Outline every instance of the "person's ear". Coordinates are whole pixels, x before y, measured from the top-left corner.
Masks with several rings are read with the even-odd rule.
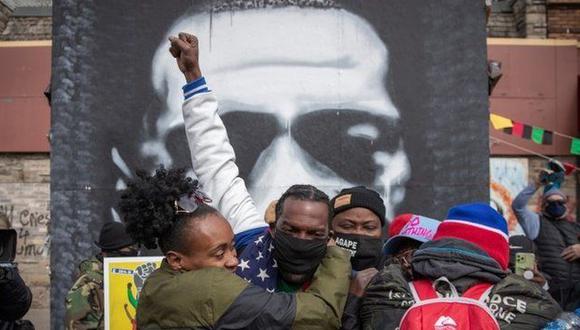
[[[180,253],[173,251],[168,251],[165,257],[170,267],[174,270],[179,271],[183,270],[182,263],[182,259],[183,259]]]

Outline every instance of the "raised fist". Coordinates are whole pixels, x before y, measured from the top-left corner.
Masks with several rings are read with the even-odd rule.
[[[181,32],[177,37],[173,36],[169,37],[171,44],[169,51],[176,60],[179,68],[186,78],[187,82],[193,81],[200,78],[202,76],[199,64],[199,56],[198,39],[193,35]]]

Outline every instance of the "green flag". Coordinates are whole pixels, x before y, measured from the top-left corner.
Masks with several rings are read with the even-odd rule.
[[[543,140],[544,133],[544,129],[542,128],[536,127],[534,126],[532,131],[531,138],[534,142],[538,144],[542,144]]]
[[[571,154],[580,155],[580,139],[577,138],[573,138],[571,145],[570,152]]]

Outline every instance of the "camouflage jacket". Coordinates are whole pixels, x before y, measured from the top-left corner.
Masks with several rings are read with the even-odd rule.
[[[79,267],[79,275],[73,286],[68,293],[66,299],[66,330],[73,330],[104,329],[103,272],[103,263],[96,256],[88,260],[83,261]]]

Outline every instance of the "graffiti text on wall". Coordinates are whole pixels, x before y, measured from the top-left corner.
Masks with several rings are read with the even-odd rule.
[[[50,221],[50,216],[48,211],[41,212],[28,209],[17,211],[14,205],[0,205],[0,213],[6,214],[12,226],[18,233],[17,240],[18,238],[16,254],[19,256],[29,257],[44,256],[48,256],[49,252],[49,240],[48,235],[45,234],[46,238],[42,242],[32,239],[39,234],[36,233],[40,232],[44,232]]]

